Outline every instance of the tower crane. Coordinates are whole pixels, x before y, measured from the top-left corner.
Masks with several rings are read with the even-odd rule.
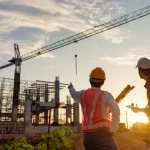
[[[95,26],[92,28],[74,35],[46,46],[34,51],[28,53],[24,55],[20,56],[19,47],[17,44],[14,45],[15,49],[15,57],[10,60],[9,63],[3,66],[0,66],[0,69],[3,69],[10,66],[15,65],[15,70],[14,85],[13,102],[13,106],[14,108],[12,114],[13,112],[13,116],[16,116],[16,112],[15,114],[18,104],[18,98],[17,94],[19,94],[20,84],[20,80],[21,62],[22,62],[38,56],[44,54],[48,52],[53,51],[62,47],[69,45],[73,43],[77,43],[77,42],[95,35],[106,31],[117,27],[130,22],[138,19],[148,15],[150,14],[150,5],[148,6],[143,8],[118,18],[108,22]],[[15,117],[13,117],[14,122],[15,121]]]

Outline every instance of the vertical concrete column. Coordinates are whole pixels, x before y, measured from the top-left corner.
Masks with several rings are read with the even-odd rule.
[[[4,91],[4,85],[5,79],[3,78],[1,82],[0,93],[0,122],[2,118],[1,119],[1,114],[3,111],[2,112],[3,102],[4,95],[3,97]]]
[[[78,125],[79,123],[79,103],[75,102],[74,101],[73,107],[73,111],[74,121],[74,125]]]
[[[37,88],[36,101],[38,104],[40,101],[40,88],[38,86]],[[39,114],[35,116],[35,123],[38,124],[39,124]]]
[[[24,116],[25,114],[24,119],[25,117],[25,123],[27,126],[31,125],[32,121],[31,120],[32,116],[31,107],[31,103],[32,103],[31,99],[26,99],[25,102],[25,111]]]
[[[54,109],[54,124],[58,124],[58,117],[59,113],[58,115],[59,101],[59,77],[56,77],[55,84],[55,105],[56,107]]]
[[[45,102],[48,102],[49,97],[48,84],[49,83],[45,83]],[[44,124],[48,124],[48,111],[47,109],[44,113]]]
[[[32,96],[31,89],[27,89],[29,90],[25,90],[25,100],[28,99],[32,99]]]
[[[72,121],[71,114],[71,103],[70,98],[71,97],[67,96],[67,100],[66,111],[66,124],[72,123],[70,122]]]
[[[17,106],[13,104],[12,107],[12,121],[17,121],[17,117],[18,107]]]

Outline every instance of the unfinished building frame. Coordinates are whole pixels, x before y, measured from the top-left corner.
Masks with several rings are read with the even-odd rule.
[[[35,114],[32,115],[32,120],[31,124],[33,125],[42,124],[48,124],[50,118],[51,118],[50,122],[54,125],[58,125],[60,123],[64,124],[68,124],[74,121],[73,125],[74,124],[79,124],[79,115],[75,115],[80,112],[79,111],[79,105],[78,103],[74,104],[71,104],[71,100],[69,96],[67,96],[67,103],[65,104],[60,103],[60,90],[67,86],[69,84],[60,83],[58,78],[57,76],[54,82],[42,81],[38,80],[34,81],[21,80],[20,84],[20,88],[18,104],[16,117],[17,119],[14,123],[12,114],[13,106],[13,88],[14,80],[9,78],[0,78],[0,124],[2,132],[7,133],[9,133],[9,130],[14,126],[15,126],[17,130],[18,123],[15,122],[22,122],[22,125],[20,125],[20,130],[15,132],[16,133],[23,133],[23,128],[25,127],[24,123],[25,119],[25,101],[30,99],[31,101],[36,103],[39,104],[42,102],[46,103],[55,100],[55,107],[51,109],[52,111],[51,115],[49,118],[49,113],[48,109],[42,109],[43,111],[39,113]],[[64,115],[60,113],[65,113],[65,118],[64,116],[63,121],[59,121],[63,119],[59,117]],[[73,109],[75,105],[78,110],[76,111],[73,110]],[[75,118],[75,116],[78,117],[78,118]],[[32,112],[32,107],[31,110]]]

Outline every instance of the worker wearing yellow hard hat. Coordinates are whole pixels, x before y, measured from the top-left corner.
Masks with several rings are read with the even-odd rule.
[[[136,66],[138,68],[138,72],[141,79],[145,80],[146,82],[144,86],[146,88],[147,92],[147,97],[148,103],[146,108],[138,108],[136,107],[132,108],[133,112],[137,113],[140,112],[144,112],[146,114],[149,119],[150,119],[150,60],[147,58],[143,57],[139,59]]]
[[[70,94],[71,94],[72,98],[81,104],[82,112],[82,130],[84,137],[84,144],[85,150],[107,150],[105,149],[112,150],[118,150],[118,148],[113,136],[117,129],[118,129],[120,118],[120,110],[118,105],[111,94],[111,93],[108,92],[101,89],[101,88],[104,83],[106,79],[105,73],[103,69],[99,67],[95,67],[91,72],[89,76],[89,81],[91,85],[91,87],[85,90],[77,91],[75,89],[72,84],[71,82],[69,86],[68,86]],[[112,113],[112,119],[110,119],[110,110]]]
[[[93,78],[101,80],[105,80],[106,79],[105,74],[106,73],[102,70],[103,69],[98,67],[94,69],[93,69],[90,74],[91,75],[89,75],[91,79]]]

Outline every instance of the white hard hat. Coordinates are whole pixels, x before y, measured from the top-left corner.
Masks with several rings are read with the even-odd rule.
[[[137,63],[136,67],[139,67],[143,69],[150,69],[150,60],[147,58],[143,57],[142,59],[141,57]]]

